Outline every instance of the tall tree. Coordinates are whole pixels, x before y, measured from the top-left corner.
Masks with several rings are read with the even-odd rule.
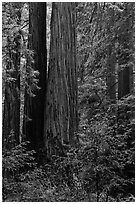
[[[32,80],[28,81],[28,86],[31,87],[31,90],[27,90],[25,94],[25,116],[26,116],[24,120],[24,133],[26,137],[31,143],[32,148],[37,149],[42,145],[44,144],[43,141],[44,116],[45,97],[46,87],[46,75],[47,71],[46,67],[47,63],[46,56],[46,3],[38,2],[34,2],[36,3],[30,3],[29,6],[29,50],[33,50],[33,60],[28,59],[27,61],[28,65],[27,64],[28,70],[28,74],[30,78],[37,73],[37,70],[39,73],[38,82],[37,84],[39,88],[39,89],[34,86],[33,81],[35,83],[36,78]]]
[[[21,41],[21,36],[20,32],[21,22],[21,14],[22,4],[16,3],[3,3],[3,57],[3,73],[4,79],[3,77],[4,82],[3,87],[4,88],[3,93],[4,102],[3,115],[3,148],[5,147],[10,148],[14,146],[20,142],[20,63]],[[10,139],[9,137],[10,134]]]
[[[45,121],[44,130],[44,136],[45,144],[49,154],[57,154],[58,151],[63,151],[61,147],[64,144],[73,144],[75,132],[77,128],[77,89],[76,66],[76,44],[75,21],[75,3],[53,3],[51,21],[51,36],[50,53],[49,60],[48,77],[48,81],[46,101]]]

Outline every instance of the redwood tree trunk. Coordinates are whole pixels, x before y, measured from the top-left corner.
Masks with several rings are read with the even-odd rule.
[[[32,93],[35,93],[35,97],[30,96],[26,91],[25,98],[25,114],[27,117],[24,121],[24,135],[25,133],[27,140],[31,141],[31,147],[35,149],[37,149],[42,146],[44,145],[43,139],[44,117],[45,94],[46,90],[46,72],[47,74],[46,63],[47,65],[46,58],[46,2],[36,2],[32,3],[31,1],[30,5],[30,9],[29,13],[30,17],[29,32],[30,32],[29,45],[29,49],[34,51],[34,63],[28,62],[28,66],[30,65],[34,70],[38,70],[39,71],[39,75],[38,80],[39,78],[38,86],[41,88],[36,90]]]
[[[44,135],[45,145],[48,151],[48,154],[58,154],[61,149],[62,144],[73,144],[75,139],[75,132],[77,128],[77,88],[76,65],[76,44],[75,21],[75,16],[74,11],[75,7],[75,3],[63,3],[59,2],[57,3],[53,3],[52,13],[51,20],[51,39],[49,60],[48,77],[48,81],[46,101],[45,121],[44,130]]]

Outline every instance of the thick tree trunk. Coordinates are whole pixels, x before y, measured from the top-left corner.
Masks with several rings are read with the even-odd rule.
[[[62,149],[58,150],[58,146],[62,146],[64,144],[73,144],[75,137],[75,132],[77,128],[77,88],[76,65],[76,44],[75,21],[75,16],[74,11],[75,7],[75,3],[53,3],[53,6],[51,20],[51,37],[50,54],[48,76],[48,81],[46,101],[45,121],[44,130],[44,136],[45,144],[49,154],[58,154]]]
[[[31,1],[30,6],[30,21],[29,30],[30,34],[29,43],[29,49],[34,51],[34,63],[30,62],[28,62],[31,67],[35,70],[39,70],[39,75],[38,79],[39,79],[38,85],[40,89],[35,90],[35,97],[31,97],[27,92],[25,95],[25,105],[24,110],[25,108],[25,114],[27,117],[24,121],[24,135],[25,133],[27,140],[31,141],[31,147],[35,149],[37,149],[42,146],[44,145],[43,139],[44,117],[45,96],[46,88],[46,75],[47,71],[46,66],[47,62],[46,57],[46,3],[37,2],[33,3]]]

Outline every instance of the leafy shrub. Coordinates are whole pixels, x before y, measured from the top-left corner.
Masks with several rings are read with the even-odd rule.
[[[89,117],[88,116],[89,111],[84,110],[85,117],[81,116],[79,137],[82,145],[77,156],[81,164],[81,168],[79,170],[81,176],[82,182],[83,187],[89,196],[95,193],[97,201],[101,200],[102,194],[106,195],[105,196],[105,202],[112,198],[116,201],[129,197],[130,194],[134,196],[135,180],[135,167],[134,160],[135,162],[134,130],[134,95],[130,95],[124,98],[123,98],[116,104],[107,104],[106,108],[106,113],[102,108],[94,115],[90,116],[90,121],[84,119]],[[88,110],[91,108],[87,107]]]
[[[10,150],[4,150],[3,153],[3,175],[3,198],[4,200],[7,198],[8,194],[13,193],[13,194],[19,190],[19,187],[17,182],[19,181],[20,177],[21,174],[26,171],[30,168],[34,167],[36,165],[34,156],[35,152],[34,150],[29,151],[27,150],[27,146],[28,142],[24,142],[19,145],[16,146],[9,151]]]

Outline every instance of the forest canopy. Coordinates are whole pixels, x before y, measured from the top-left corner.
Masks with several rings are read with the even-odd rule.
[[[2,2],[2,9],[2,180],[2,190],[3,202],[119,202],[135,202],[135,196],[135,2]]]

